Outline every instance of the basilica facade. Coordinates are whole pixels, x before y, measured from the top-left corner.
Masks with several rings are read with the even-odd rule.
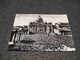
[[[49,34],[50,33],[54,33],[54,25],[50,22],[48,23],[43,21],[42,17],[40,15],[38,19],[39,20],[33,21],[35,22],[30,22],[29,27],[31,32],[32,31],[34,33],[39,33],[37,34],[41,33],[45,33]]]

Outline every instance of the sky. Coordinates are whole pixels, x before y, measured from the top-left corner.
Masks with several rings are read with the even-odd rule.
[[[49,22],[47,23],[52,22],[53,25],[58,22],[68,22],[68,19],[67,14],[16,14],[13,26],[20,26],[29,25],[29,21],[30,22],[36,21],[39,17],[40,16],[41,16],[44,22]]]

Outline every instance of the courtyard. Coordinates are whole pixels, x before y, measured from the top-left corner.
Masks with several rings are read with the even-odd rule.
[[[27,34],[29,35],[24,35],[24,39],[19,41],[15,41],[15,44],[13,45],[9,45],[8,51],[9,50],[15,50],[18,51],[16,50],[21,51],[64,51],[64,47],[74,48],[74,44],[72,38],[73,37],[60,35],[52,34],[48,34],[50,35],[44,34]]]

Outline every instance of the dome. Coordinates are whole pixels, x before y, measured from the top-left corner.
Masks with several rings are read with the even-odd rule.
[[[35,22],[40,23],[44,23],[44,22],[41,16],[39,16],[37,21]]]

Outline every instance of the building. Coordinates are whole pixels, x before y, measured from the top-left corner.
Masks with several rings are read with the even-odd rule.
[[[49,34],[50,33],[54,33],[54,25],[50,22],[48,23],[43,21],[42,17],[40,16],[37,18],[39,19],[33,22],[30,22],[29,27],[30,27],[30,31],[34,32],[32,33],[36,33],[40,34],[45,33]]]
[[[55,27],[54,32],[55,33],[59,35],[69,35],[67,36],[72,35],[71,29],[69,23],[66,23],[62,22],[64,23],[60,22],[59,23],[55,23]]]

